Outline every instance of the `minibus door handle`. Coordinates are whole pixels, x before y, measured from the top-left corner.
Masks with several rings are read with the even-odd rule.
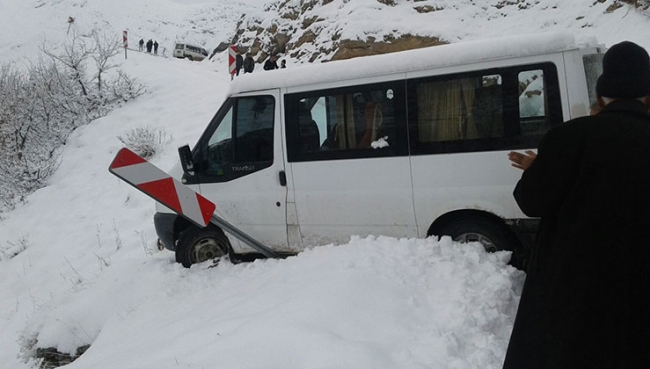
[[[286,174],[283,170],[279,172],[279,178],[281,186],[286,186],[287,184]]]

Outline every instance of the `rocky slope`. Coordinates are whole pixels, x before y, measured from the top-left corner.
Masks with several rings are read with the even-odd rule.
[[[648,14],[649,1],[645,0],[576,0],[568,1],[546,0],[283,0],[267,4],[262,12],[245,14],[239,22],[233,42],[243,52],[249,51],[260,61],[265,60],[270,53],[309,62],[345,59],[363,55],[379,54],[454,42],[461,39],[474,39],[498,34],[490,29],[510,28],[514,32],[536,32],[555,29],[559,27],[572,29],[587,34],[595,22],[616,21],[630,12]],[[544,18],[532,23],[517,12],[541,11],[557,13],[556,21],[550,22]],[[463,26],[467,22],[485,22],[482,34],[467,33]],[[601,15],[613,15],[609,18],[589,16],[592,7],[597,7]]]

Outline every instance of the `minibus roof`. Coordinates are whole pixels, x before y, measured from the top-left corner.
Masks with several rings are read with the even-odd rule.
[[[578,48],[574,36],[566,32],[528,34],[499,38],[468,41],[386,54],[363,57],[325,63],[292,65],[282,70],[263,71],[260,64],[254,73],[240,75],[231,83],[228,95],[269,89],[294,87],[324,83],[329,83],[361,78],[395,74],[499,59],[530,56],[557,52]],[[589,44],[593,46],[600,46],[593,39]]]

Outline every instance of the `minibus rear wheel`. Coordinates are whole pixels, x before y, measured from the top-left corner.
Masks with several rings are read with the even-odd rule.
[[[446,235],[450,236],[454,241],[463,242],[481,242],[488,252],[493,252],[505,250],[510,251],[515,251],[517,240],[515,235],[504,225],[486,216],[475,214],[459,214],[459,216],[449,219],[441,224],[433,224],[428,233],[428,234],[441,236]]]
[[[184,267],[188,268],[193,264],[200,263],[205,261],[222,257],[228,255],[230,248],[230,244],[224,233],[219,229],[215,227],[198,228],[194,226],[190,226],[180,234],[176,245],[175,256],[177,262],[181,263]]]

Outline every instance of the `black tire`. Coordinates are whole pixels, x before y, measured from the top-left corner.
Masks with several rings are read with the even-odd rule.
[[[193,57],[191,55],[187,55],[189,56],[186,56],[187,59],[191,61],[193,61]]]
[[[505,250],[510,251],[516,251],[518,242],[515,236],[503,225],[496,221],[483,216],[464,216],[453,219],[441,226],[438,230],[430,233],[440,236],[449,235],[454,241],[465,242],[471,242],[476,241],[481,242],[488,252],[493,252]]]
[[[193,264],[200,263],[205,261],[222,257],[228,255],[230,249],[230,245],[228,239],[220,229],[212,227],[202,228],[191,226],[180,234],[176,246],[175,256],[177,262],[181,263],[184,267],[188,268]]]

